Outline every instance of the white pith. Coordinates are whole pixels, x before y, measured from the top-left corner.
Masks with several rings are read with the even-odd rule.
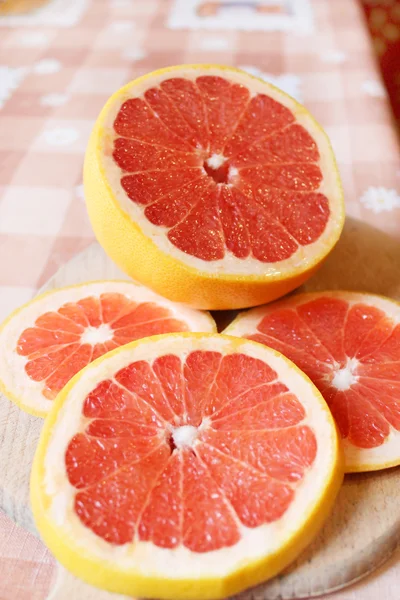
[[[354,358],[348,358],[345,366],[341,369],[334,371],[333,379],[331,381],[331,385],[340,391],[344,391],[350,389],[350,387],[358,381],[359,377],[355,374],[359,361]]]
[[[209,167],[213,169],[218,169],[219,167],[223,165],[227,158],[220,154],[213,154],[208,158],[207,157],[206,162]]]
[[[113,331],[108,324],[103,323],[98,327],[94,327],[90,326],[86,328],[81,337],[81,343],[83,344],[87,343],[93,345],[100,343],[104,343],[112,339],[113,335]]]
[[[133,282],[115,281],[98,281],[56,290],[40,296],[24,306],[0,327],[0,381],[7,392],[20,399],[25,406],[40,412],[48,412],[54,402],[44,397],[42,393],[45,383],[33,381],[25,372],[25,367],[29,359],[16,353],[16,349],[18,340],[23,330],[29,327],[33,327],[36,320],[39,316],[49,311],[55,311],[67,302],[74,302],[91,295],[98,296],[104,293],[117,292],[136,302],[154,302],[170,310],[172,317],[185,322],[191,331],[206,331],[211,332],[215,330],[215,325],[209,314],[174,303],[158,295],[147,288]],[[85,336],[92,340],[86,342],[94,344],[100,336],[104,341],[105,334],[109,335],[109,325],[95,330],[88,328],[80,340],[83,344]]]
[[[234,183],[235,178],[237,177],[239,172],[237,168],[233,166],[230,166],[228,170],[228,176],[227,174],[228,182],[228,186],[229,184],[230,183]]]
[[[325,135],[318,127],[306,110],[279,90],[259,80],[250,77],[246,73],[213,68],[201,70],[188,67],[173,71],[153,74],[132,85],[123,96],[119,95],[114,104],[109,106],[99,142],[98,160],[103,168],[113,193],[121,208],[134,222],[138,223],[144,234],[151,239],[161,251],[198,270],[207,273],[239,275],[279,276],[282,272],[295,270],[304,271],[315,262],[317,256],[324,255],[332,245],[332,240],[342,227],[341,216],[341,191],[332,162],[332,151]],[[153,225],[144,215],[145,208],[129,199],[121,184],[121,171],[115,163],[109,150],[110,141],[116,137],[113,125],[122,103],[130,98],[141,97],[146,90],[172,77],[182,77],[193,80],[202,75],[219,75],[235,83],[242,84],[250,89],[253,95],[260,93],[267,94],[291,110],[297,122],[309,132],[317,144],[321,155],[319,165],[323,175],[321,186],[315,191],[326,195],[330,202],[331,216],[322,235],[313,243],[307,246],[299,246],[298,250],[289,258],[275,263],[264,263],[252,257],[241,259],[227,251],[223,259],[207,261],[195,257],[180,250],[170,242],[167,236],[169,228]],[[240,175],[240,170],[238,173],[228,172],[228,185],[231,185],[232,179]],[[210,158],[215,163],[219,162],[219,155]]]
[[[400,460],[400,433],[388,423],[390,430],[389,435],[381,446],[370,448],[358,448],[343,438],[342,443],[345,453],[346,471],[360,471],[383,467],[396,463]],[[294,307],[322,296],[342,299],[348,302],[350,306],[354,304],[361,303],[378,308],[387,314],[396,324],[400,323],[400,304],[384,297],[355,292],[330,291],[322,292],[299,294],[278,302],[281,308]],[[258,307],[241,314],[222,332],[225,334],[240,337],[258,334],[257,326],[262,318],[276,309],[277,302],[270,305]],[[325,378],[333,385],[336,376],[336,383],[340,382],[343,385],[356,382],[359,378],[356,374],[357,360],[350,357],[346,366],[338,377],[339,370],[332,370],[332,375]]]
[[[177,427],[172,430],[172,438],[175,445],[177,449],[187,447],[191,448],[193,447],[198,435],[198,428],[190,425],[182,425],[184,426]]]
[[[222,576],[239,568],[243,561],[249,562],[274,553],[302,527],[320,498],[330,476],[336,454],[335,434],[329,414],[324,405],[318,400],[314,386],[294,367],[272,351],[262,346],[244,341],[238,349],[235,342],[222,337],[187,338],[178,335],[171,337],[145,341],[134,349],[123,348],[100,363],[88,366],[70,390],[63,405],[60,409],[47,446],[44,464],[44,480],[41,492],[44,506],[50,501],[48,516],[62,535],[66,537],[72,545],[78,544],[88,554],[97,558],[117,562],[120,569],[132,569],[145,576],[153,575],[178,578],[210,576]],[[163,549],[149,542],[137,541],[118,547],[109,544],[82,525],[73,508],[76,491],[67,480],[64,464],[65,451],[70,440],[77,432],[84,430],[88,422],[82,415],[82,406],[86,396],[98,382],[114,375],[116,371],[135,360],[147,360],[151,363],[156,357],[165,353],[178,355],[183,361],[192,350],[211,350],[224,353],[239,352],[264,360],[277,372],[278,376],[301,401],[306,411],[305,423],[311,427],[317,438],[318,451],[315,461],[296,490],[296,496],[285,514],[275,522],[252,529],[247,528],[240,524],[241,540],[234,546],[206,553],[194,553],[181,545],[175,549]],[[181,436],[187,440],[194,432],[181,430]]]

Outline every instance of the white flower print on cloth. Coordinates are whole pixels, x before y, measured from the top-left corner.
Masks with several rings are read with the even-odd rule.
[[[40,103],[42,106],[57,107],[62,106],[67,103],[68,99],[69,101],[69,97],[67,94],[57,93],[51,93],[53,94],[48,94],[41,97],[40,99]]]
[[[124,60],[135,62],[144,59],[147,55],[144,51],[144,50],[138,47],[131,47],[133,48],[128,48],[124,50],[121,56]]]
[[[23,67],[12,68],[10,67],[0,65],[0,108],[2,108],[7,100],[10,98],[14,90],[18,88],[21,83],[27,72],[27,69]]]
[[[199,46],[201,50],[214,51],[220,51],[229,49],[231,45],[230,41],[225,38],[221,37],[205,37],[199,41]]]
[[[320,55],[320,59],[324,62],[334,64],[340,64],[344,63],[347,59],[347,55],[343,52],[338,50],[331,50]]]
[[[294,31],[298,34],[310,34],[313,30],[313,15],[310,0],[305,0],[174,0],[168,21],[168,27],[172,29],[239,30],[250,31],[254,30],[269,31]]]
[[[3,15],[0,20],[0,27],[53,27],[66,28],[76,25],[81,19],[88,6],[89,0],[54,0],[33,11],[17,15]]]
[[[45,75],[57,73],[61,70],[61,64],[59,60],[53,59],[42,59],[36,63],[33,67],[33,73],[40,75]]]
[[[135,0],[110,0],[111,9],[112,8],[117,8],[115,9],[124,8],[130,8],[132,7]]]
[[[389,212],[396,208],[400,208],[400,195],[393,189],[389,189],[382,187],[376,187],[370,186],[364,193],[360,199],[360,202],[369,210],[370,210],[376,214],[383,212]]]
[[[78,184],[80,185],[75,186],[74,191],[75,189],[75,194],[79,200],[84,201],[85,201],[84,191],[84,187],[83,184]]]
[[[37,47],[44,46],[48,44],[51,38],[51,36],[47,33],[42,32],[38,31],[31,31],[24,34],[20,37],[20,45],[28,47]]]
[[[386,91],[383,85],[380,81],[376,80],[368,79],[363,82],[361,88],[367,95],[378,98],[384,98],[386,95]]]
[[[42,135],[42,139],[50,146],[67,146],[72,144],[78,140],[80,136],[79,130],[72,128],[55,128],[48,130],[44,131]]]
[[[126,20],[122,21],[117,21],[110,23],[109,28],[115,33],[122,33],[131,32],[135,27],[135,23],[131,20]]]
[[[300,102],[302,102],[301,85],[301,80],[299,76],[292,74],[275,75],[262,71],[256,67],[248,65],[240,65],[241,69],[274,85]]]

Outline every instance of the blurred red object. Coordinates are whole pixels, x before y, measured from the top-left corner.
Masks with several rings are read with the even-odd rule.
[[[379,62],[385,84],[389,94],[394,116],[397,122],[400,132],[400,0],[361,0],[365,13],[375,49]]]

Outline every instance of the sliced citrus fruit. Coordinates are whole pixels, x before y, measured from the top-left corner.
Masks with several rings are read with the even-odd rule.
[[[253,342],[214,334],[180,333],[152,337],[123,346],[92,363],[72,379],[59,395],[44,426],[34,462],[31,483],[31,500],[38,530],[57,558],[76,575],[99,587],[131,596],[177,598],[221,598],[271,577],[285,567],[313,537],[330,510],[343,477],[339,440],[332,417],[318,390],[295,365],[275,351]]]
[[[133,282],[117,281],[95,281],[55,290],[38,296],[11,314],[0,327],[0,390],[24,410],[37,416],[45,416],[53,403],[53,399],[66,383],[81,369],[104,353],[137,339],[158,334],[183,331],[198,331],[215,332],[216,327],[211,315],[172,303],[144,287]]]
[[[343,225],[344,211],[341,186],[332,150],[326,135],[304,107],[273,86],[239,70],[213,65],[185,65],[159,70],[133,81],[114,94],[104,107],[93,130],[86,154],[84,174],[85,193],[89,214],[96,236],[110,257],[131,276],[168,298],[200,308],[228,309],[252,306],[274,299],[293,289],[308,278],[336,243]]]
[[[290,298],[241,314],[224,332],[263,343],[282,352],[302,369],[320,390],[332,412],[344,443],[347,472],[376,470],[400,464],[400,305],[396,302],[379,296],[363,293],[335,291],[296,295]]]

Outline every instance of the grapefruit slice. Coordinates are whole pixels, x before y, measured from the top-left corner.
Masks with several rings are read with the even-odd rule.
[[[126,273],[168,298],[200,308],[228,309],[252,306],[274,299],[293,289],[309,277],[338,240],[343,225],[344,210],[341,186],[332,150],[326,135],[304,107],[273,86],[237,69],[212,65],[184,65],[156,71],[129,83],[110,98],[99,116],[90,139],[85,159],[84,180],[88,211],[96,236],[108,254]]]
[[[239,316],[225,331],[231,335],[243,337],[263,343],[282,352],[302,369],[320,390],[332,412],[343,440],[347,472],[378,470],[400,464],[400,305],[396,302],[379,296],[363,293],[335,291],[296,295],[288,299],[249,311]]]
[[[320,393],[295,365],[275,351],[254,342],[212,334],[180,333],[153,337],[121,347],[92,363],[78,374],[61,391],[44,426],[34,462],[31,481],[31,499],[37,527],[52,552],[70,571],[93,585],[130,596],[164,598],[222,598],[275,575],[289,563],[312,538],[329,512],[343,477],[340,448],[334,421]]]
[[[54,398],[62,388],[78,371],[103,354],[119,346],[140,338],[157,334],[184,331],[217,331],[211,315],[172,303],[144,287],[133,282],[117,281],[96,281],[55,290],[38,296],[11,314],[0,327],[0,390],[26,412],[44,417],[52,406]]]

